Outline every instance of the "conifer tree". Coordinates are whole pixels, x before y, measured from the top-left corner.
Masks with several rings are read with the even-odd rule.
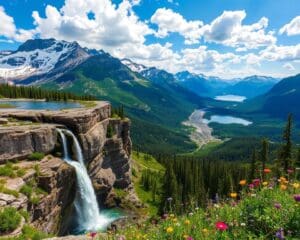
[[[256,163],[257,159],[257,152],[255,148],[252,153],[250,168],[249,181],[251,181],[256,177],[256,173],[255,175],[257,168],[255,167],[257,167]]]
[[[265,174],[264,170],[266,167],[266,163],[268,162],[269,158],[269,143],[267,139],[263,139],[262,144],[261,158],[262,170],[261,168],[262,175],[262,179],[265,180]]]
[[[279,160],[284,171],[286,173],[290,166],[290,164],[292,157],[292,142],[291,138],[292,130],[292,114],[289,114],[288,119],[283,135],[283,140],[284,142],[279,152]]]

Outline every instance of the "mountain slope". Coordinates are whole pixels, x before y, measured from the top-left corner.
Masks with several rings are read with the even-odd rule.
[[[147,151],[156,152],[154,151],[165,152],[171,151],[174,152],[190,150],[194,148],[194,144],[190,142],[186,130],[182,125],[181,122],[187,119],[194,109],[200,107],[205,100],[177,85],[169,84],[158,84],[143,77],[140,74],[133,72],[119,60],[107,54],[101,54],[92,56],[82,63],[70,71],[64,74],[55,80],[49,82],[41,83],[41,86],[49,88],[58,88],[79,93],[90,94],[99,98],[111,101],[114,105],[124,105],[129,116],[133,122],[133,137],[136,145]]]
[[[265,113],[273,117],[286,118],[289,113],[292,113],[296,119],[300,120],[300,110],[299,106],[300,96],[300,74],[292,77],[286,78],[282,80],[273,87],[270,91],[263,95],[251,100],[247,101],[241,105],[241,109],[245,111],[252,112],[258,112]]]
[[[0,55],[0,81],[13,81],[17,83],[31,83],[37,81],[44,81],[54,79],[86,60],[89,56],[89,54],[75,42],[71,43],[63,41],[58,41],[54,39],[36,39],[34,40],[28,40],[15,51]]]

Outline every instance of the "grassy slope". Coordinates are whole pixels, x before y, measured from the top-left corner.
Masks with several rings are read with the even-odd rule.
[[[148,152],[179,152],[190,151],[196,147],[189,139],[185,129],[181,124],[182,121],[186,120],[193,110],[201,104],[202,98],[191,95],[183,89],[171,86],[159,86],[130,71],[126,66],[122,65],[116,60],[106,56],[98,56],[92,58],[72,71],[64,75],[56,81],[44,84],[43,86],[49,88],[57,88],[58,86],[62,89],[78,93],[90,94],[99,98],[110,101],[114,106],[124,105],[126,111],[133,123],[132,133],[134,146]],[[108,66],[103,68],[103,64]],[[106,63],[112,61],[114,63]]]
[[[165,169],[164,168],[161,164],[156,161],[156,159],[149,155],[147,155],[143,153],[133,152],[132,156],[133,162],[133,173],[134,173],[132,178],[134,183],[135,189],[136,192],[139,198],[142,202],[147,204],[148,208],[146,210],[146,214],[149,215],[156,215],[158,211],[158,207],[159,201],[155,202],[152,201],[152,197],[151,192],[145,191],[141,185],[140,181],[141,181],[142,174],[143,170],[149,170],[161,173],[162,176],[163,174]]]

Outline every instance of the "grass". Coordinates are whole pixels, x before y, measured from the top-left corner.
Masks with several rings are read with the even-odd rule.
[[[16,229],[19,225],[21,221],[21,216],[14,207],[6,207],[0,211],[0,233],[7,233],[11,232]]]
[[[16,176],[15,169],[13,168],[13,164],[11,163],[6,163],[4,166],[0,167],[0,176],[5,176],[13,178],[17,177]]]
[[[45,154],[40,152],[35,152],[31,154],[28,158],[29,160],[34,161],[39,161],[45,157]]]
[[[16,106],[12,104],[6,103],[0,103],[0,109],[3,108],[1,109],[10,108],[16,108]]]
[[[135,190],[140,200],[148,206],[144,214],[147,215],[153,216],[157,214],[159,205],[159,198],[158,194],[159,192],[158,190],[157,196],[157,200],[153,201],[152,191],[146,191],[142,185],[141,183],[142,173],[145,170],[150,170],[162,176],[165,170],[163,166],[159,163],[157,161],[154,157],[148,154],[141,153],[134,151],[133,150],[132,157],[133,161],[132,176],[133,181]]]
[[[19,191],[18,193],[17,191],[5,188],[3,184],[1,184],[0,187],[0,192],[5,194],[12,195],[16,197],[20,196],[19,195]]]
[[[213,204],[209,202],[207,209],[200,209],[192,203],[189,204],[189,210],[186,214],[177,216],[170,212],[167,213],[161,218],[152,219],[142,225],[131,225],[125,229],[121,229],[116,233],[111,233],[107,239],[111,240],[116,239],[127,239],[131,240],[136,239],[167,240],[201,240],[216,239],[220,240],[239,239],[255,239],[259,240],[272,239],[299,239],[300,235],[300,203],[294,196],[300,197],[300,193],[299,182],[274,179],[270,177],[268,181],[264,183],[260,182],[255,188],[250,188],[245,184],[237,194],[241,200],[237,200],[236,195],[232,194],[231,198],[220,201]],[[286,187],[282,189],[282,184]]]

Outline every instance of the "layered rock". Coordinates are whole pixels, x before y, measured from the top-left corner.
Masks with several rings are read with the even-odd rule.
[[[48,124],[39,124],[37,125],[16,126],[0,127],[0,164],[10,160],[23,159],[27,157],[34,152],[38,152],[49,153],[54,149],[57,137],[56,128],[54,125]]]

